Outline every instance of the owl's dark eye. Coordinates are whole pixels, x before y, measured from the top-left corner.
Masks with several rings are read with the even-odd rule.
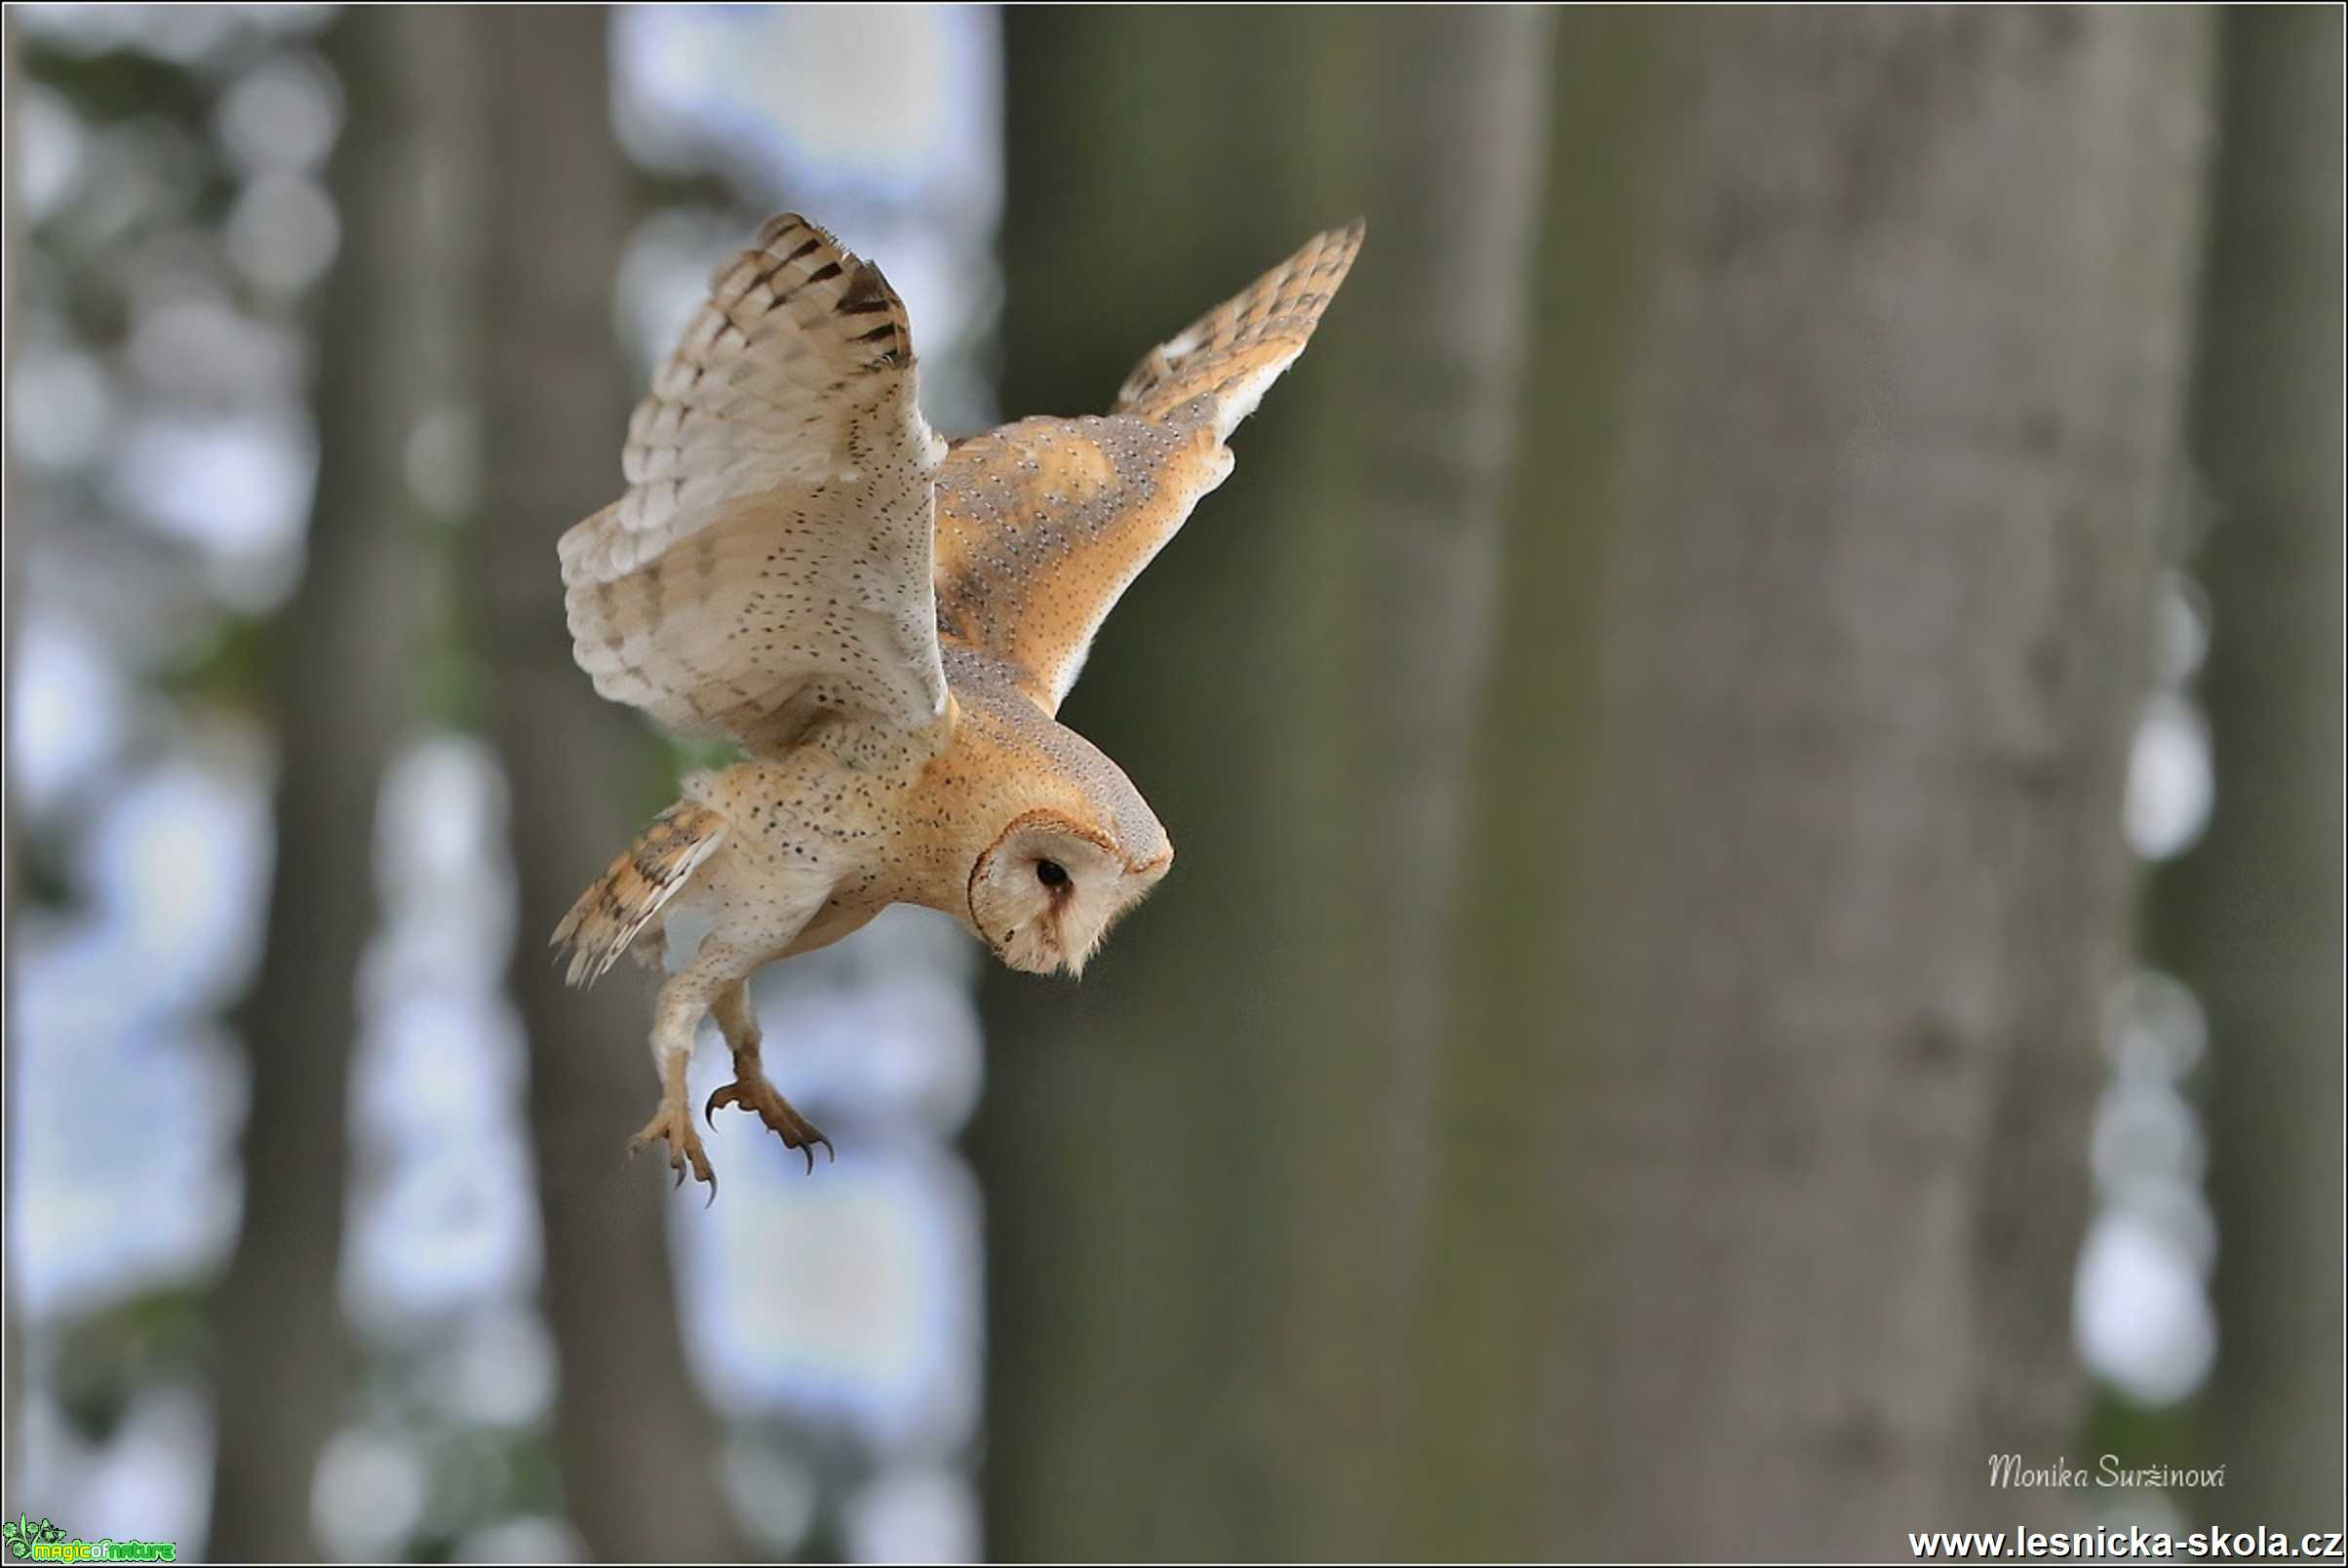
[[[1070,879],[1066,869],[1054,860],[1044,859],[1037,863],[1036,874],[1039,882],[1046,887],[1055,889],[1067,884]]]

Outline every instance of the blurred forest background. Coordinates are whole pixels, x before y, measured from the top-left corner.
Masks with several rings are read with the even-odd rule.
[[[1880,1556],[1913,1529],[2137,1523],[2338,1529],[2342,1521],[2342,40],[2339,9],[1835,10],[23,7],[7,9],[7,1512],[223,1558]],[[638,977],[564,992],[541,935],[688,763],[571,669],[552,542],[615,493],[625,412],[715,265],[779,208],[803,210],[880,263],[908,300],[937,426],[1101,408],[1141,352],[1326,225],[1365,215],[1369,244],[1311,350],[1236,438],[1239,469],[1119,608],[1063,716],[1126,765],[1182,846],[1178,872],[1076,987],[994,973],[945,921],[907,911],[759,981],[778,1079],[841,1145],[810,1180],[773,1140],[722,1123],[715,1208],[619,1157],[652,1092]],[[2226,1467],[2223,1488],[1997,1492],[1988,1459]]]

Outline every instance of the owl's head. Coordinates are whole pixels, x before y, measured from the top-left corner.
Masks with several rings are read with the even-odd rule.
[[[1153,816],[1149,820],[1150,835],[1131,846],[1121,845],[1110,832],[1058,810],[1037,809],[1017,816],[978,858],[967,884],[970,918],[981,936],[1007,966],[1025,972],[1047,975],[1058,968],[1077,977],[1115,921],[1147,895],[1172,865],[1172,847]]]

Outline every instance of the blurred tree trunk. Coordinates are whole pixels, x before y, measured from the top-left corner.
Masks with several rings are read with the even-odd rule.
[[[1889,11],[1710,14],[1670,26],[1631,112],[1657,113],[1635,270],[1642,281],[1608,403],[1622,430],[1591,571],[1514,571],[1505,680],[1494,688],[1484,840],[1503,871],[1462,973],[1464,1042],[1444,1108],[1457,1163],[1434,1301],[1411,1371],[1432,1499],[1479,1486],[1469,1555],[1567,1542],[1600,1553],[1879,1555],[1923,1520],[2003,1526],[2067,1500],[1987,1490],[1989,1454],[2055,1455],[2078,1429],[2069,1284],[2084,1221],[2099,1012],[2130,943],[2133,871],[2120,832],[2121,778],[2145,679],[2161,527],[2177,491],[2211,62],[2207,19],[2189,14]],[[1542,670],[1560,619],[1585,632],[1564,694]],[[1546,1215],[1504,1237],[1487,1215],[1514,1190]],[[1527,905],[1559,888],[1553,924],[1511,912],[1510,878]],[[1573,759],[1530,795],[1514,784],[1545,757]],[[1520,518],[1534,534],[1556,527],[1536,484]],[[1444,1440],[1480,1412],[1476,1441]]]
[[[251,1105],[243,1140],[244,1210],[238,1244],[215,1302],[218,1412],[209,1555],[219,1560],[284,1561],[317,1556],[310,1521],[313,1475],[321,1446],[341,1420],[349,1354],[336,1286],[347,1174],[347,1064],[358,1031],[356,974],[378,921],[371,834],[383,771],[402,735],[418,647],[411,506],[403,470],[408,434],[424,411],[427,388],[408,347],[425,328],[427,170],[416,133],[433,110],[424,15],[393,9],[352,11],[329,42],[349,113],[330,173],[341,226],[341,253],[326,287],[316,399],[320,468],[302,579],[276,631],[272,681],[278,759],[273,875],[261,970],[239,1021],[251,1064]]]
[[[597,697],[570,658],[555,547],[562,531],[614,497],[628,395],[615,345],[612,290],[629,217],[631,179],[610,128],[606,12],[569,8],[469,11],[486,102],[480,175],[486,630],[494,677],[491,723],[513,788],[512,827],[523,917],[511,981],[531,1041],[529,1110],[544,1221],[546,1309],[562,1363],[556,1437],[567,1510],[597,1557],[609,1560],[736,1557],[739,1542],[717,1481],[718,1425],[702,1403],[684,1357],[663,1218],[665,1172],[622,1164],[624,1142],[648,1114],[658,1088],[648,1054],[649,1008],[624,979],[591,995],[566,989],[542,943],[564,909],[645,824],[629,807],[648,792],[626,786],[655,771],[657,754],[634,717]]]
[[[989,1097],[971,1138],[988,1197],[987,1554],[997,1558],[1280,1555],[1280,1495],[1269,1475],[1260,1399],[1271,1315],[1263,1293],[1210,1282],[1267,1279],[1280,1269],[1279,1236],[1255,1212],[1278,1166],[1263,1122],[1277,1068],[1263,1050],[1281,981],[1274,921],[1257,920],[1258,941],[1229,940],[1231,911],[1267,911],[1279,893],[1277,858],[1235,851],[1189,861],[1186,843],[1268,845],[1282,760],[1255,740],[1273,731],[1283,701],[1274,661],[1247,629],[1278,625],[1283,542],[1275,526],[1276,472],[1262,459],[1298,427],[1293,377],[1247,427],[1240,474],[1127,595],[1061,716],[1118,759],[1169,824],[1183,867],[1164,896],[1128,921],[1078,988],[995,973]],[[1335,49],[1360,25],[1354,17],[1257,11],[1201,16],[1142,7],[1006,11],[1006,411],[1078,412],[1104,409],[1138,356],[1326,224],[1352,216],[1308,182],[1304,153],[1280,142],[1282,92],[1307,91],[1316,31]],[[1148,126],[1147,178],[1139,177],[1130,139],[1110,128]],[[1227,201],[1237,169],[1260,187],[1253,201]]]
[[[1369,1429],[1393,1425],[1390,1392],[1351,1376],[1362,1362],[1398,1352],[1415,1234],[1378,1211],[1417,1212],[1430,1151],[1405,1143],[1391,1163],[1354,1130],[1423,1097],[1442,972],[1416,960],[1444,942],[1457,886],[1456,831],[1493,589],[1546,131],[1546,14],[1233,15],[1229,34],[1175,14],[1009,15],[1012,344],[1006,402],[1013,409],[1097,410],[1144,349],[1241,287],[1318,229],[1367,211],[1373,239],[1328,333],[1239,437],[1240,475],[1126,599],[1065,716],[1125,763],[1184,842],[1239,846],[1197,861],[1104,959],[1082,990],[1004,982],[1008,1025],[980,1153],[994,1182],[991,1531],[1010,1554],[1287,1553],[1377,1540],[1342,1505],[1378,1455]],[[1150,182],[1136,182],[1115,139],[1073,150],[1068,128],[1140,118],[1154,128]],[[1320,1443],[1291,1414],[1307,1408],[1357,1434],[1354,1445]],[[1250,1278],[1253,1288],[1166,1293],[1163,1278]],[[1478,302],[1458,318],[1422,308],[1430,286]],[[1223,199],[1237,170],[1277,196],[1233,206]],[[1218,940],[1233,908],[1259,912],[1245,944]],[[1320,388],[1376,386],[1352,419]],[[1365,680],[1391,687],[1392,706],[1366,710],[1350,688]],[[1371,838],[1393,845],[1382,868],[1350,852]],[[1133,1140],[1164,1138],[1164,1157],[1134,1161]],[[1020,331],[1029,300],[1053,330]],[[1360,447],[1380,453],[1373,473],[1351,470]]]
[[[997,1555],[1879,1554],[1923,1522],[2007,1524],[2035,1502],[1987,1492],[1990,1452],[2057,1453],[2076,1410],[2068,1317],[2101,999],[2127,943],[2132,886],[2118,790],[2147,646],[2159,521],[2176,486],[2204,116],[2207,23],[2189,15],[1884,12],[1557,16],[1537,284],[1529,311],[1511,296],[1509,205],[1541,167],[1515,130],[1542,94],[1506,67],[1541,46],[1501,14],[1455,37],[1408,14],[1010,19],[1009,407],[1097,408],[1137,350],[1357,203],[1371,219],[1365,258],[1313,351],[1239,437],[1240,471],[1120,608],[1066,715],[1127,764],[1185,848],[1180,872],[1073,993],[1006,982],[981,1157],[992,1199],[990,1527]],[[1150,125],[1147,180],[1086,126]],[[1514,401],[1515,462],[1503,482],[1482,452]]]
[[[1311,156],[1309,190],[1371,219],[1364,259],[1290,394],[1304,394],[1289,429],[1243,438],[1239,485],[1258,481],[1257,455],[1293,442],[1266,484],[1281,593],[1259,653],[1277,660],[1286,688],[1272,749],[1280,787],[1256,829],[1270,834],[1280,970],[1266,1113],[1279,1121],[1271,1192],[1257,1195],[1280,1256],[1268,1391],[1278,1403],[1265,1459],[1283,1497],[1281,1527],[1296,1554],[1378,1556],[1396,1537],[1394,1475],[1412,1412],[1405,1383],[1373,1370],[1402,1365],[1425,1267],[1442,1152],[1428,1107],[1441,1074],[1459,916],[1482,881],[1468,821],[1481,693],[1490,674],[1527,354],[1535,333],[1533,278],[1551,136],[1554,15],[1540,8],[1401,12],[1355,30],[1308,76],[1316,112],[1357,132]]]
[[[2218,1208],[2220,1356],[2211,1385],[2209,1463],[2228,1467],[2224,1494],[2207,1499],[2242,1525],[2299,1519],[2311,1528],[2340,1523],[2342,951],[2341,420],[2342,27],[2339,11],[2253,8],[2225,15],[2225,109],[2195,425],[2197,451],[2217,515],[2198,566],[2210,592],[2214,625],[2203,690],[2211,727],[2217,794],[2206,840],[2161,879],[2160,951],[2201,994],[2211,1026],[2211,1184]]]

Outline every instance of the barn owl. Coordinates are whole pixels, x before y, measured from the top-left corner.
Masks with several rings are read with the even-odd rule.
[[[946,912],[1015,970],[1078,974],[1113,923],[1165,877],[1174,856],[1168,834],[1119,766],[1054,717],[1113,604],[1233,465],[1226,440],[1303,349],[1358,251],[1361,223],[1319,234],[1251,287],[1143,357],[1105,416],[1031,418],[951,444],[922,420],[907,314],[880,270],[800,216],[782,215],[715,277],[710,294],[631,419],[624,452],[625,495],[564,534],[558,549],[575,658],[603,697],[640,708],[673,730],[732,740],[745,761],[684,780],[682,795],[580,898],[553,934],[572,984],[592,983],[631,950],[657,966],[669,919],[688,912],[707,935],[659,987],[650,1039],[661,1098],[629,1152],[662,1144],[677,1181],[716,1182],[686,1100],[686,1065],[702,1016],[713,1013],[733,1057],[734,1078],[702,1108],[752,1111],[807,1163],[829,1140],[768,1081],[745,982],[761,964],[835,943],[896,902]]]

